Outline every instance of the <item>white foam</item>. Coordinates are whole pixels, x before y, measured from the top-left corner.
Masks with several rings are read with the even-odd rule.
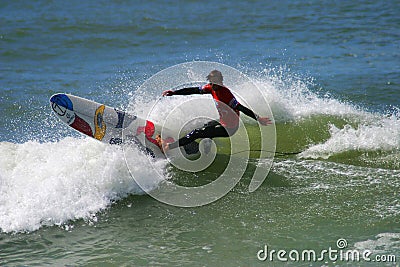
[[[68,137],[58,142],[42,143],[31,141],[21,144],[16,144],[5,142],[0,142],[0,229],[5,232],[16,232],[33,231],[44,225],[60,225],[65,223],[69,220],[82,219],[89,220],[95,218],[95,214],[117,200],[130,194],[143,194],[142,190],[134,181],[129,173],[124,160],[121,147],[106,145],[89,138],[79,139]],[[146,156],[138,152],[137,160],[142,167],[148,160]],[[146,175],[145,167],[141,172],[136,172],[136,175]],[[153,183],[147,186],[157,186]]]
[[[363,241],[358,242],[354,244],[355,248],[361,251],[365,250],[369,250],[373,252],[375,254],[383,254],[383,253],[387,254],[388,252],[399,251],[400,247],[400,233],[381,233],[377,235],[376,235],[374,239],[370,239]]]
[[[379,150],[391,151],[400,149],[400,112],[393,112],[389,116],[378,113],[372,113],[354,104],[338,100],[328,94],[321,94],[321,92],[316,92],[310,88],[315,88],[314,82],[298,78],[292,75],[288,76],[285,69],[274,70],[268,69],[263,73],[254,75],[256,83],[267,99],[272,109],[275,121],[283,123],[294,121],[300,121],[315,115],[321,115],[340,119],[350,122],[346,125],[342,126],[337,126],[333,122],[326,126],[329,127],[330,138],[319,144],[312,145],[304,152],[299,156],[305,158],[322,158],[326,159],[335,154],[347,151],[360,150],[374,151]]]
[[[302,119],[314,115],[325,115],[344,116],[355,115],[359,116],[366,113],[354,105],[336,99],[327,93],[316,92],[311,88],[315,88],[314,81],[304,78],[299,78],[293,75],[288,76],[285,69],[266,69],[261,73],[255,74],[253,78],[257,85],[264,94],[273,112],[275,120],[283,122]]]
[[[346,125],[342,128],[339,128],[332,124],[330,126],[330,138],[325,142],[312,146],[298,156],[305,158],[321,158],[326,159],[333,155],[348,151],[377,151],[381,150],[388,151],[395,150],[400,148],[400,122],[397,118],[393,117],[391,118],[382,119],[372,124],[361,124],[356,127],[350,125]]]

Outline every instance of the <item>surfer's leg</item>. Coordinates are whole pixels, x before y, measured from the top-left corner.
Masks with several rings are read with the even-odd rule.
[[[194,141],[199,138],[204,138],[225,137],[229,137],[230,135],[228,132],[219,122],[215,121],[211,121],[203,126],[203,127],[195,129],[185,136],[181,138],[177,141],[169,144],[168,147],[170,149],[176,148],[179,146],[184,146]]]

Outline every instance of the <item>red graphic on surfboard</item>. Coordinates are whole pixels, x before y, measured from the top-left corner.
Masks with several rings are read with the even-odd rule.
[[[91,137],[94,137],[93,134],[91,127],[88,123],[77,115],[75,113],[75,118],[72,124],[70,124],[70,126],[78,131],[87,135]]]

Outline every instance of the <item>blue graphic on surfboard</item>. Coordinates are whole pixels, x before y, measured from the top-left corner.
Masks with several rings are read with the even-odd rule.
[[[156,158],[163,158],[164,154],[161,151],[159,142],[157,140],[157,136],[161,131],[161,126],[150,121],[105,105],[97,103],[93,101],[69,94],[55,94],[50,99],[52,109],[58,118],[71,127],[79,132],[102,142],[110,144],[120,144],[127,139],[146,153]],[[164,141],[171,142],[175,140],[168,136]],[[195,155],[199,151],[190,151]]]

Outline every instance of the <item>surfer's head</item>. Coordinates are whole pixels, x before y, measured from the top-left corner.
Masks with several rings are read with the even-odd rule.
[[[222,86],[223,84],[223,77],[221,72],[217,70],[212,70],[214,71],[211,71],[207,77],[206,77],[209,82],[213,84],[216,84]]]

